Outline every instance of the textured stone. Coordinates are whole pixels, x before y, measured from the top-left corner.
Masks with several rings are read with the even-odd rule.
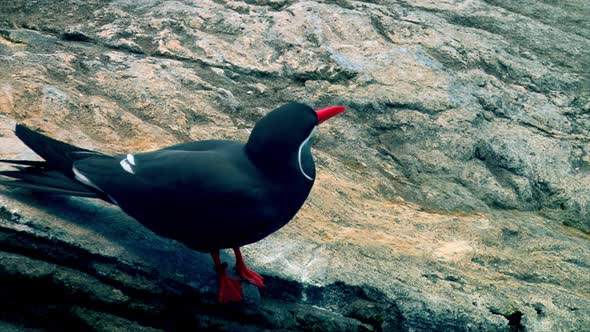
[[[581,331],[590,328],[590,249],[590,166],[588,154],[590,88],[590,6],[585,1],[381,1],[373,3],[358,1],[83,1],[4,1],[0,7],[0,157],[31,158],[33,154],[15,140],[9,126],[18,120],[60,139],[109,152],[148,150],[182,141],[215,138],[247,139],[249,129],[259,117],[280,104],[294,100],[320,107],[335,104],[347,105],[349,111],[322,126],[314,146],[319,175],[314,190],[296,220],[272,236],[244,250],[249,261],[270,280],[260,299],[251,289],[248,306],[232,311],[214,306],[215,279],[209,258],[152,234],[113,208],[87,200],[52,198],[7,190],[1,197],[2,213],[0,247],[3,257],[1,278],[11,278],[16,286],[54,285],[57,293],[71,296],[51,307],[56,315],[83,327],[112,324],[169,330],[173,320],[197,328],[305,329]],[[13,314],[0,316],[7,326],[46,327],[46,310],[32,304],[26,307],[34,319]],[[164,308],[171,303],[176,307],[189,306],[175,316]]]

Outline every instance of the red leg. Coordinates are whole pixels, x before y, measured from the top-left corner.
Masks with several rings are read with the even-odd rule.
[[[246,265],[244,261],[239,247],[233,248],[235,254],[236,260],[236,269],[241,277],[251,283],[260,288],[264,288],[263,277],[257,273],[249,269]]]
[[[219,285],[218,302],[223,304],[231,302],[240,302],[243,300],[242,293],[242,288],[240,280],[229,278],[226,271],[226,266],[223,264],[221,262],[218,250],[211,252],[211,253],[218,275]]]

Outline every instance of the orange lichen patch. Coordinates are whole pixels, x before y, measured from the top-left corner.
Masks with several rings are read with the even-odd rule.
[[[460,241],[454,241],[444,242],[439,245],[439,247],[434,250],[433,255],[436,259],[444,260],[449,261],[457,261],[461,260],[467,256],[474,252],[474,248],[470,242],[471,241],[458,240]]]
[[[164,52],[170,52],[174,54],[178,54],[189,55],[193,53],[190,50],[183,46],[182,45],[180,41],[176,39],[172,39],[165,42],[160,45],[159,50],[159,51]]]
[[[7,84],[3,84],[0,88],[0,112],[3,114],[8,114],[13,112],[14,108],[14,89],[11,85]]]
[[[26,100],[36,98],[41,94],[42,86],[41,84],[34,84],[23,86],[21,86],[18,83],[14,84],[3,84],[0,90],[0,113],[12,119],[19,121],[28,117],[39,117],[43,116],[43,110],[40,104],[28,105],[24,108],[23,105],[22,100]]]
[[[387,252],[446,261],[468,263],[479,241],[479,232],[487,227],[487,218],[480,214],[459,214],[437,213],[423,211],[420,206],[403,201],[391,201],[379,199],[366,183],[356,182],[340,172],[330,172],[324,169],[319,172],[317,182],[310,199],[299,214],[297,220],[286,226],[285,231],[310,240],[325,243],[346,243],[356,245],[378,247]]]
[[[0,37],[0,44],[11,47],[16,47],[20,44],[16,43],[15,43],[1,36]],[[24,48],[24,45],[22,45],[20,46]]]

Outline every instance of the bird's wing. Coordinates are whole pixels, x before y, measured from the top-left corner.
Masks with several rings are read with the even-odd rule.
[[[116,156],[112,157],[102,156],[91,157],[77,161],[74,165],[74,171],[81,182],[95,187],[113,198],[121,207],[130,206],[142,206],[154,202],[164,207],[200,206],[208,202],[232,199],[237,199],[241,202],[250,202],[257,199],[258,192],[256,183],[223,154],[213,151],[191,151],[162,150],[148,153]]]
[[[194,248],[218,248],[235,246],[257,234],[261,227],[256,225],[275,219],[277,211],[273,205],[268,203],[267,191],[263,190],[251,171],[244,171],[244,164],[237,165],[226,155],[213,151],[184,151],[167,150],[129,156],[104,157],[100,156],[86,158],[75,163],[75,171],[78,179],[102,191],[127,213],[158,234],[178,240]],[[255,231],[254,235],[246,233]]]
[[[174,145],[161,149],[160,151],[168,150],[189,151],[211,151],[216,150],[219,148],[226,148],[231,145],[240,145],[244,144],[237,141],[223,140],[204,140],[202,141],[197,141],[182,143]]]

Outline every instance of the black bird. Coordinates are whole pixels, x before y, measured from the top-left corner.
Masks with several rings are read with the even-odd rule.
[[[116,155],[112,156],[84,149],[55,140],[20,125],[16,126],[16,136],[45,161],[0,160],[17,165],[18,170],[0,172],[0,175],[16,180],[0,179],[0,184],[65,195],[99,198],[117,205],[125,212],[158,235],[174,239],[193,249],[211,253],[218,273],[219,283],[219,303],[243,300],[240,281],[229,278],[219,256],[219,249],[233,248],[236,258],[236,270],[241,277],[259,287],[264,287],[263,278],[246,266],[240,252],[240,247],[260,240],[287,224],[296,214],[308,196],[315,179],[315,168],[312,156],[310,139],[314,130],[321,122],[344,111],[345,107],[335,106],[315,111],[305,104],[289,103],[270,112],[256,123],[246,144],[228,140],[211,140],[183,143],[151,152]]]

